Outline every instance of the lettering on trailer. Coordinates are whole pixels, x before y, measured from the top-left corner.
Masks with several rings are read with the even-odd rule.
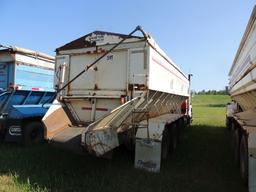
[[[155,168],[156,170],[157,164],[156,163],[152,161],[148,161],[138,160],[137,163],[138,168],[145,169],[146,169],[152,172],[154,171]]]
[[[85,38],[85,40],[91,42],[91,43],[96,42],[96,44],[100,43],[104,41],[104,35],[102,34],[92,34],[92,35]]]
[[[108,55],[107,58],[107,60],[113,60],[113,55]]]
[[[96,45],[113,44],[118,43],[120,41],[120,37],[118,36],[107,34],[97,34],[93,33],[89,36],[85,37],[85,41],[92,43],[90,44],[96,43]]]
[[[20,136],[21,134],[21,127],[16,125],[12,125],[14,126],[10,126],[9,130],[9,134],[13,136]]]

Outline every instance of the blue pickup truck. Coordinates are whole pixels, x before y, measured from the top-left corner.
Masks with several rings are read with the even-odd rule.
[[[0,138],[2,141],[15,142],[21,142],[25,144],[33,144],[42,142],[44,137],[44,128],[41,120],[44,115],[53,101],[55,94],[53,90],[54,59],[55,58],[40,52],[37,52],[27,49],[16,47],[0,48]]]

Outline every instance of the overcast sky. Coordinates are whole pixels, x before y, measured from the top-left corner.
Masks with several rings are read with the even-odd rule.
[[[129,33],[138,25],[140,25],[153,36],[160,46],[185,73],[193,73],[193,77],[192,86],[194,90],[211,89],[223,89],[228,83],[228,72],[234,58],[255,2],[254,0],[131,0],[127,1],[123,0],[92,1],[80,0],[65,1],[57,0],[0,0],[1,25],[0,34],[0,44],[11,45],[15,45],[40,51],[53,55],[56,48],[95,30],[100,30],[121,33]]]

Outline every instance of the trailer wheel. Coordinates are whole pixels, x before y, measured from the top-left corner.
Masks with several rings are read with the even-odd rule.
[[[248,148],[247,139],[245,135],[243,135],[240,143],[240,174],[245,185],[249,184],[248,183]]]
[[[177,137],[177,143],[181,143],[181,142],[183,135],[185,127],[184,119],[182,117],[181,120],[180,118],[178,122]]]
[[[234,157],[234,161],[236,165],[239,165],[240,151],[240,141],[239,130],[237,127],[233,132],[232,136],[233,138],[232,137],[233,142],[232,149]]]
[[[169,152],[170,144],[170,137],[168,129],[165,129],[163,132],[162,140],[161,149],[161,156],[162,160],[165,160],[167,157]]]
[[[44,128],[41,122],[37,121],[35,121],[27,124],[24,128],[23,136],[24,140],[24,144],[26,145],[37,144],[42,143],[44,139]]]
[[[230,141],[232,153],[233,154],[235,146],[235,135],[236,125],[234,121],[232,121],[231,124],[231,140]]]
[[[231,126],[230,123],[231,125],[231,121],[230,117],[227,117],[226,115],[226,126],[229,131],[231,130]]]
[[[172,123],[170,129],[169,128],[170,134],[170,139],[171,137],[170,142],[170,151],[171,153],[174,152],[177,147],[178,139],[178,130],[177,125],[176,123]]]

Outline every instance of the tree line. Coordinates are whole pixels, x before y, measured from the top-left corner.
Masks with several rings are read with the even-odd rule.
[[[192,91],[193,94],[202,95],[228,95],[228,89],[224,89],[226,90],[206,90],[196,91]]]

